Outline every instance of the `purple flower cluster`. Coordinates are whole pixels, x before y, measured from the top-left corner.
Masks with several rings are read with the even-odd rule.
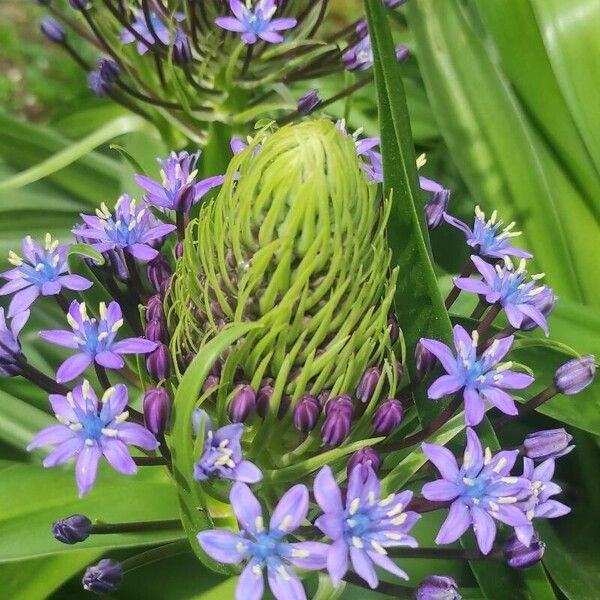
[[[105,391],[100,401],[86,379],[65,396],[51,394],[49,399],[59,424],[45,428],[36,435],[27,448],[30,451],[37,448],[54,445],[54,448],[43,461],[44,467],[54,467],[65,463],[76,456],[76,478],[80,497],[86,494],[92,487],[96,478],[99,460],[103,456],[114,469],[124,474],[131,475],[137,473],[137,467],[126,446],[133,445],[147,451],[155,450],[159,444],[153,435],[146,429],[138,424],[127,422],[129,414],[127,410],[128,394],[126,386],[119,384]]]
[[[23,241],[22,246],[23,258],[11,251],[9,255],[9,262],[15,267],[0,274],[0,276],[9,281],[0,288],[0,296],[14,294],[8,309],[8,316],[13,318],[16,314],[28,309],[38,296],[51,296],[59,294],[62,288],[77,291],[83,291],[91,287],[92,283],[80,275],[69,274],[67,270],[67,256],[69,248],[68,244],[59,245],[58,240],[53,240],[50,234],[46,234],[43,246],[28,235]]]
[[[121,34],[121,41],[125,44],[136,42],[137,51],[141,56],[148,52],[149,48],[157,44],[169,45],[171,37],[170,31],[164,17],[154,12],[150,12],[148,22],[142,10],[137,10],[131,28],[140,36],[141,40],[129,30],[125,28]],[[185,14],[177,12],[173,17],[176,22],[182,22],[185,18]]]
[[[344,579],[351,562],[355,572],[373,588],[378,586],[378,578],[374,568],[376,566],[406,580],[408,575],[388,557],[386,548],[401,546],[417,547],[417,541],[407,533],[419,518],[419,514],[405,510],[412,497],[412,492],[404,492],[381,499],[381,485],[371,468],[364,479],[362,467],[355,468],[350,475],[345,503],[342,499],[342,493],[329,467],[324,467],[317,475],[314,485],[314,496],[323,513],[315,522],[315,526],[332,540],[332,544],[310,541],[290,543],[284,538],[299,528],[306,520],[309,510],[309,495],[306,486],[299,484],[287,491],[274,509],[267,530],[260,504],[247,485],[238,482],[231,488],[230,501],[240,529],[239,533],[226,530],[210,530],[200,532],[197,537],[201,547],[212,559],[227,564],[247,563],[238,581],[236,597],[260,599],[264,592],[264,571],[267,570],[269,586],[277,600],[306,599],[301,582],[290,567],[292,565],[304,570],[327,570],[335,587]]]

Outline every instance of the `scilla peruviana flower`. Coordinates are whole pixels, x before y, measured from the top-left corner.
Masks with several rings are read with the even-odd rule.
[[[456,355],[444,343],[430,339],[421,339],[420,344],[438,358],[447,374],[436,379],[427,391],[430,399],[438,399],[453,393],[461,391],[465,404],[465,419],[467,425],[476,425],[481,422],[485,411],[484,399],[506,414],[513,415],[518,414],[514,399],[501,388],[514,389],[522,389],[530,385],[534,380],[532,376],[511,370],[512,362],[499,363],[509,351],[513,342],[513,336],[495,340],[479,357],[477,353],[478,336],[476,331],[471,337],[461,325],[454,325],[453,332]]]
[[[119,384],[106,390],[99,404],[96,394],[86,379],[65,396],[52,394],[49,399],[59,424],[45,428],[38,433],[27,447],[29,451],[40,447],[51,446],[55,447],[42,462],[45,467],[54,467],[65,463],[73,457],[77,457],[75,470],[79,495],[83,496],[91,489],[96,479],[98,464],[102,455],[114,469],[124,474],[131,475],[137,473],[137,467],[127,449],[127,445],[133,445],[148,451],[155,450],[160,444],[149,431],[140,425],[126,421],[129,415],[127,411],[128,393],[125,385]]]
[[[240,533],[224,530],[209,530],[198,533],[197,538],[202,549],[214,560],[227,564],[237,564],[246,560],[246,565],[238,581],[236,592],[236,600],[260,600],[264,593],[264,571],[267,571],[269,587],[277,600],[287,600],[291,598],[305,600],[306,596],[302,584],[291,568],[290,564],[305,570],[320,570],[326,566],[328,545],[317,542],[286,542],[285,537],[297,529],[307,517],[309,505],[308,489],[303,485],[295,485],[284,494],[272,513],[268,530],[265,526],[262,509],[257,499],[246,484],[238,482],[233,485],[230,495],[230,502],[240,527]]]

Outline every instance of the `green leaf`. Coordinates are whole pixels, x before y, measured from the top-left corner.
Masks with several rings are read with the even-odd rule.
[[[120,117],[106,124],[80,141],[72,143],[67,147],[40,163],[0,183],[0,192],[16,189],[30,184],[70,165],[99,146],[116,137],[139,130],[146,126],[145,121],[139,117],[134,115]]]
[[[182,521],[193,549],[200,560],[209,567],[223,573],[234,572],[207,558],[198,545],[196,538],[198,532],[211,527],[211,520],[206,508],[206,504],[200,483],[193,479],[194,451],[193,424],[192,419],[194,411],[198,406],[202,386],[212,366],[225,350],[237,340],[260,325],[253,323],[244,323],[225,328],[202,349],[187,369],[179,384],[174,400],[174,417],[172,433],[169,441],[172,452],[174,474],[178,489]]]
[[[75,255],[79,255],[84,256],[93,260],[98,266],[104,265],[105,261],[104,256],[89,245],[81,243],[73,244],[69,249],[67,254],[69,257]]]
[[[162,469],[146,467],[135,476],[126,476],[116,473],[105,465],[101,466],[96,484],[90,493],[82,499],[77,498],[73,467],[45,469],[40,464],[11,463],[5,462],[0,464],[0,563],[58,554],[71,553],[75,550],[126,548],[155,544],[185,538],[182,530],[151,532],[123,533],[112,535],[93,535],[74,548],[56,541],[51,534],[51,526],[54,521],[76,513],[86,514],[90,519],[111,523],[178,519],[179,513],[175,488]]]
[[[392,252],[392,263],[400,268],[396,297],[396,311],[406,340],[407,356],[413,356],[415,346],[421,337],[430,337],[451,343],[451,325],[439,291],[428,248],[427,230],[422,207],[417,200],[418,196],[416,161],[404,89],[383,4],[366,0],[365,5],[375,58],[374,68],[378,102],[386,196],[392,194],[393,203],[388,223],[388,237]],[[445,402],[431,403],[425,396],[422,385],[415,400],[421,423],[427,422],[443,409]],[[411,377],[415,376],[413,360],[407,363]]]

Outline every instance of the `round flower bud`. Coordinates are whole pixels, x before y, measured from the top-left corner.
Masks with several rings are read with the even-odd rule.
[[[40,29],[43,34],[51,41],[56,43],[60,43],[64,42],[66,35],[64,27],[60,24],[57,20],[50,16],[45,16],[42,20],[40,24]]]
[[[273,393],[274,389],[271,385],[267,384],[260,387],[257,395],[256,404],[257,413],[261,418],[265,418],[269,411],[271,400]]]
[[[120,563],[111,559],[103,559],[96,564],[87,568],[82,579],[83,588],[88,591],[104,594],[112,593],[116,591],[121,583],[123,578],[123,570]]]
[[[146,356],[146,368],[151,377],[156,381],[160,381],[168,379],[171,375],[171,357],[169,349],[164,343],[160,343],[156,349]]]
[[[54,522],[52,526],[52,531],[54,538],[65,544],[71,545],[83,541],[88,538],[92,530],[92,524],[89,518],[81,514],[76,514],[69,517]]]
[[[569,453],[575,446],[568,446],[573,437],[563,428],[558,429],[546,430],[532,433],[527,435],[523,443],[525,450],[525,455],[534,460],[544,461],[550,458],[556,459]]]
[[[383,435],[387,435],[395,430],[401,423],[403,415],[403,408],[401,402],[396,399],[388,399],[378,407],[373,416],[372,423],[376,433]]]
[[[299,98],[297,105],[297,109],[299,114],[307,116],[321,104],[321,100],[318,89],[313,88],[306,92],[303,96]]]
[[[157,342],[165,342],[167,339],[167,331],[165,326],[163,322],[155,319],[153,319],[146,325],[145,330],[145,334],[146,338],[152,341]]]
[[[148,322],[154,320],[162,320],[164,315],[163,308],[163,301],[161,296],[157,294],[151,297],[146,304],[146,318]]]
[[[246,421],[256,408],[256,393],[250,385],[240,385],[237,389],[229,405],[229,418],[232,423],[240,423]]]
[[[148,262],[146,269],[148,279],[154,290],[159,293],[161,292],[165,280],[169,283],[171,275],[171,270],[168,261],[159,253],[155,258]]]
[[[381,465],[381,460],[379,455],[372,447],[364,447],[353,454],[348,462],[347,469],[347,473],[348,479],[355,468],[361,468],[363,481],[366,481],[369,473],[369,469],[371,469],[376,473],[378,472]]]
[[[216,376],[212,375],[209,375],[206,379],[204,383],[202,388],[203,392],[207,392],[209,390],[218,386],[220,382],[220,378]]]
[[[539,562],[544,555],[545,545],[540,539],[536,531],[535,531],[529,546],[529,548],[520,542],[515,534],[510,536],[504,546],[504,555],[509,566],[516,568],[527,568]]]
[[[595,357],[591,355],[587,355],[580,358],[571,360],[564,364],[556,370],[554,377],[554,384],[560,393],[567,395],[572,395],[581,391],[590,385],[594,381],[596,369]]]
[[[436,363],[436,357],[419,342],[418,342],[415,348],[415,354],[414,358],[415,362],[415,368],[418,375],[422,378],[431,370]]]
[[[368,403],[371,399],[381,376],[381,370],[376,367],[371,367],[365,371],[356,390],[356,398],[363,403]]]
[[[170,419],[172,401],[170,396],[165,388],[151,388],[145,394],[143,400],[143,410],[146,427],[155,434],[162,434],[167,427]]]
[[[403,45],[398,45],[395,50],[396,56],[397,61],[400,63],[407,61],[410,56],[410,49],[407,47]]]
[[[313,430],[317,423],[321,409],[317,399],[312,396],[306,394],[297,402],[293,412],[293,425],[301,432],[307,433]]]
[[[354,409],[353,403],[351,397],[347,395],[342,395],[329,399],[325,404],[324,409],[325,415],[329,415],[330,412],[334,410],[340,410],[348,413],[350,417],[352,416]]]
[[[351,412],[346,408],[341,406],[329,410],[322,428],[322,438],[325,445],[332,447],[337,447],[347,438],[350,432],[352,419]],[[330,403],[325,406],[327,407]]]
[[[431,575],[423,580],[416,590],[415,595],[415,600],[461,600],[461,596],[458,592],[458,588],[456,583],[453,578],[446,576]]]

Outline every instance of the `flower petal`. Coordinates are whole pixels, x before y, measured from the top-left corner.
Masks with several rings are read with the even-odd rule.
[[[82,353],[78,353],[65,360],[60,366],[56,375],[56,381],[59,383],[64,383],[72,380],[78,377],[91,364],[92,359],[88,354]]]
[[[453,280],[455,286],[461,290],[477,294],[481,294],[486,295],[490,290],[488,284],[480,280],[470,278],[458,277]]]
[[[68,289],[76,291],[83,291],[89,289],[93,285],[90,281],[79,275],[73,274],[60,276],[57,281],[62,286]]]
[[[122,357],[114,352],[110,351],[103,351],[97,354],[96,354],[94,358],[95,362],[103,367],[111,369],[120,369],[124,367],[125,363]]]
[[[239,564],[248,554],[248,540],[238,534],[232,532],[227,530],[206,530],[197,534],[197,539],[203,551],[215,561],[226,564]]]
[[[303,586],[299,579],[290,568],[285,565],[279,560],[279,564],[273,562],[269,562],[268,567],[268,580],[271,591],[277,600],[306,600],[306,595]]]
[[[453,453],[443,446],[433,444],[423,443],[422,446],[423,451],[427,457],[437,468],[443,478],[453,482],[458,476],[459,471],[456,459]]]
[[[243,570],[236,586],[236,600],[261,600],[264,593],[264,580],[261,568],[255,563],[252,560]]]
[[[478,507],[471,507],[471,513],[473,520],[473,529],[480,549],[483,554],[487,555],[491,549],[496,536],[496,526],[491,516],[484,510]]]
[[[448,515],[441,527],[435,540],[437,544],[447,544],[455,541],[462,536],[471,524],[471,518],[469,509],[462,501],[458,500],[451,504]]]
[[[126,338],[111,345],[111,350],[116,353],[121,354],[143,354],[152,352],[157,348],[158,344],[155,342],[141,338]]]
[[[335,480],[332,472],[330,466],[324,466],[316,476],[313,489],[316,500],[324,513],[343,513],[343,507],[341,493],[340,489]]]
[[[298,528],[307,515],[309,507],[309,500],[308,489],[303,484],[298,484],[289,489],[281,498],[272,514],[270,522],[270,529],[273,534],[277,530],[278,534],[285,535]]]
[[[343,513],[327,513],[320,516],[316,519],[315,524],[323,533],[333,540],[336,540],[342,537],[344,529],[343,524]]]
[[[480,440],[474,430],[467,427],[466,432],[467,442],[463,457],[463,468],[469,472],[479,473],[483,466],[483,451]]]
[[[232,479],[246,483],[256,483],[262,480],[263,476],[261,470],[253,463],[243,459],[232,471]]]
[[[440,479],[435,481],[426,483],[422,489],[422,494],[426,499],[434,501],[446,501],[453,500],[459,496],[460,494],[458,487],[454,482],[443,479]]]
[[[498,388],[494,387],[484,387],[481,391],[485,398],[491,402],[498,409],[505,414],[510,415],[517,415],[518,411],[513,398],[509,394]]]
[[[58,416],[65,418],[72,422],[78,421],[77,416],[71,404],[65,396],[55,394],[51,394],[49,397],[49,401],[52,407],[53,412]],[[61,427],[65,427],[63,424]]]
[[[473,236],[472,235],[472,230],[463,222],[458,219],[447,213],[443,213],[443,217],[446,222],[452,226],[460,230],[464,233],[469,237]]]
[[[19,313],[25,310],[27,310],[39,295],[39,290],[35,284],[25,289],[18,291],[13,297],[10,303],[8,311],[8,317],[12,318]]]
[[[571,508],[562,503],[555,500],[548,500],[544,502],[536,507],[535,516],[539,518],[556,518],[562,516],[571,512]]]
[[[98,464],[101,454],[100,450],[96,445],[90,446],[84,444],[82,449],[78,456],[76,467],[76,479],[80,498],[86,494],[92,487],[96,479]]]
[[[144,427],[135,423],[125,422],[119,424],[117,428],[117,438],[129,445],[133,445],[147,451],[154,450],[159,447],[159,443],[151,432]]]
[[[280,544],[280,554],[295,566],[302,569],[309,570],[319,570],[327,568],[327,557],[329,552],[330,546],[319,542],[298,542],[300,543]]]
[[[443,375],[434,381],[427,391],[428,397],[431,399],[440,399],[457,391],[464,386],[464,380],[458,376],[454,375]]]
[[[338,586],[346,573],[348,569],[348,548],[344,539],[338,539],[330,548],[327,559],[327,568],[334,587]]]
[[[232,17],[220,17],[215,19],[215,23],[220,27],[229,31],[241,33],[245,31],[243,23]]]
[[[27,447],[27,451],[42,447],[58,445],[72,438],[76,435],[69,427],[61,424],[56,424],[43,429],[36,434]]]
[[[497,384],[498,386],[509,389],[524,389],[533,383],[534,379],[533,377],[527,374],[509,370],[502,372],[502,379]]]
[[[46,341],[53,344],[69,348],[76,349],[78,348],[78,344],[75,340],[75,336],[73,331],[61,330],[43,330],[39,332],[39,336]]]
[[[233,486],[230,493],[230,502],[241,529],[244,531],[254,535],[265,528],[262,524],[262,509],[258,501],[247,485],[237,481]]]
[[[103,398],[103,402],[100,414],[101,419],[105,422],[108,423],[126,410],[128,399],[128,393],[126,385],[122,384],[117,384],[106,392]]]
[[[371,551],[369,551],[368,554],[371,559],[376,565],[385,570],[407,581],[409,578],[406,572],[398,567],[388,556]]]
[[[19,291],[33,284],[25,278],[19,277],[9,281],[9,282],[0,287],[0,296],[8,295]]]
[[[448,374],[452,374],[456,372],[456,360],[450,348],[441,342],[432,339],[420,338],[420,344],[436,356]]]
[[[477,425],[482,421],[485,410],[484,402],[477,391],[472,388],[465,388],[463,395],[465,406],[465,421],[468,426],[473,426]]]
[[[365,580],[372,589],[376,588],[378,584],[378,578],[374,568],[373,564],[366,551],[355,547],[350,547],[350,556],[354,571],[364,580]]]
[[[145,244],[137,243],[139,244],[132,244],[126,247],[126,250],[133,256],[138,259],[142,261],[149,261],[155,258],[158,254],[157,250]]]
[[[134,461],[128,451],[125,443],[117,439],[109,439],[102,442],[102,452],[109,463],[114,469],[123,474],[132,475],[137,472],[137,467]]]

